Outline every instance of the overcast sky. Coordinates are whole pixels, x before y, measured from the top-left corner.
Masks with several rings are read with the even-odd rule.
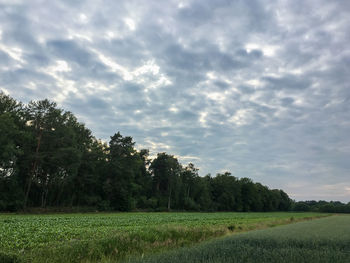
[[[139,148],[149,148],[152,154],[165,151],[178,157],[182,164],[193,162],[200,170],[200,175],[229,171],[236,177],[249,177],[270,187],[283,189],[295,200],[316,199],[350,201],[350,1],[344,0],[236,1],[222,0],[174,1],[113,1],[90,0],[32,1],[0,0],[0,90],[25,103],[46,98],[58,103],[60,107],[73,112],[99,138],[108,141],[110,136],[119,131],[125,136],[132,136]]]

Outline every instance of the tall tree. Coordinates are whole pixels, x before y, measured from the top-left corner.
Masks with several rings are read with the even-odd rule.
[[[108,171],[107,168],[107,164],[106,160],[108,156],[108,148],[107,144],[93,138],[86,141],[86,147],[83,149],[82,154],[81,163],[78,169],[78,173],[74,180],[74,188],[73,192],[76,197],[75,201],[75,205],[82,206],[96,206],[101,209],[104,210],[108,209],[109,206],[106,201],[103,200],[103,193],[102,186],[106,175]]]
[[[241,190],[237,178],[233,176],[228,172],[221,174],[217,174],[215,178],[213,178],[212,182],[213,194],[213,198],[218,210],[225,211],[234,211],[232,210],[241,211]]]
[[[196,191],[196,186],[198,175],[198,169],[191,163],[188,164],[188,165],[181,170],[180,177],[180,195],[179,200],[180,198],[179,208],[189,210],[198,210],[200,206],[196,203],[194,199]]]
[[[19,169],[18,164],[18,160],[23,154],[23,146],[26,140],[26,134],[23,128],[25,122],[23,119],[23,105],[19,103],[4,93],[0,92],[0,210],[10,210],[12,211],[21,208],[23,201],[21,185],[17,173]]]
[[[150,168],[152,172],[156,188],[156,193],[161,195],[161,197],[167,196],[167,209],[170,210],[171,208],[171,198],[173,194],[173,189],[175,185],[177,177],[179,176],[181,170],[181,166],[178,161],[173,155],[169,155],[164,152],[162,153],[158,153],[157,157],[152,162]]]
[[[136,201],[133,197],[133,184],[138,173],[141,173],[142,160],[134,147],[135,144],[130,136],[123,137],[119,132],[112,136],[109,145],[109,175],[104,184],[105,191],[111,202],[112,207],[117,210],[124,211],[134,209]]]
[[[20,145],[21,141],[19,137],[23,135],[21,131],[21,127],[24,124],[21,118],[22,105],[10,97],[1,92],[0,95],[0,160],[0,173],[4,176],[8,176],[12,174],[15,168],[15,164],[17,157],[21,152]]]
[[[28,128],[31,132],[33,137],[32,151],[27,153],[30,161],[30,167],[25,192],[24,207],[26,207],[33,182],[35,182],[35,186],[41,193],[39,194],[40,198],[36,200],[41,206],[45,207],[48,197],[48,193],[53,184],[57,184],[61,181],[67,182],[72,180],[76,174],[80,164],[81,152],[81,148],[85,145],[77,139],[84,134],[81,126],[70,112],[65,112],[57,107],[56,103],[45,100],[35,102],[35,101],[30,102],[26,108],[26,115]],[[65,184],[66,187],[73,184]],[[74,201],[72,197],[71,203]]]

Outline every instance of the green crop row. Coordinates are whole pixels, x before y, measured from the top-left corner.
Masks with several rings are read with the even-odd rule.
[[[66,262],[99,261],[103,259],[120,259],[131,254],[142,254],[163,249],[172,248],[193,244],[201,241],[231,233],[272,226],[319,216],[321,214],[305,213],[279,213],[124,213],[66,214],[44,215],[0,215],[0,255],[5,255],[29,262]]]
[[[248,232],[224,238],[219,240],[206,242],[191,248],[185,248],[161,254],[146,257],[141,259],[133,258],[126,262],[166,263],[188,263],[197,262],[208,263],[231,262],[259,262],[263,263],[284,262],[299,263],[306,262],[311,263],[328,262],[337,263],[350,262],[350,216],[334,216],[331,217],[273,228]]]

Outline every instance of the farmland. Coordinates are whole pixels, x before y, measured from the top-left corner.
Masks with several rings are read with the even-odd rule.
[[[350,262],[350,216],[346,215],[335,216],[267,229],[248,232],[212,241],[206,242],[191,248],[184,248],[155,256],[143,258],[142,262],[154,263],[159,262],[185,263],[194,262],[210,263],[229,262],[306,262],[310,263],[315,262]],[[131,262],[138,262],[136,259]]]
[[[149,253],[162,251],[167,249],[191,245],[202,241],[236,232],[242,232],[255,229],[261,229],[311,218],[320,217],[325,215],[310,213],[231,213],[115,213],[32,215],[0,215],[0,260],[7,262],[25,261],[32,262],[94,262],[125,259],[129,255],[141,255]]]

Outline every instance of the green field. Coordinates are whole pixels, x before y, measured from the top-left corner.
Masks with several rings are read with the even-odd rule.
[[[183,246],[187,246],[202,241],[236,232],[241,232],[254,229],[260,229],[325,215],[310,213],[285,213],[277,212],[275,213],[114,213],[34,215],[0,215],[0,260],[11,262],[15,261],[40,262],[96,262],[122,259],[130,255],[140,255]]]
[[[185,248],[162,254],[150,257],[146,257],[139,261],[135,259],[128,262],[146,262],[150,263],[161,262],[181,263],[200,262],[206,263],[233,262],[295,262],[299,263],[304,262],[312,263],[327,262],[340,262],[338,263],[350,262],[350,215],[343,215],[341,216],[335,216],[273,228],[248,232],[213,241],[205,242],[191,248]]]

